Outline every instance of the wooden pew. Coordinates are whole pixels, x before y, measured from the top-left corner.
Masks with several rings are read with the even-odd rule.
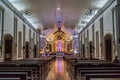
[[[0,72],[0,79],[5,79],[6,80],[10,78],[13,79],[11,78],[15,79],[22,80],[27,80],[27,73],[25,72]]]
[[[91,63],[91,64],[86,65],[88,64],[84,65],[86,66],[82,65],[81,64],[81,68],[80,66],[77,71],[79,72],[76,74],[79,74],[79,78],[77,75],[77,79],[79,80],[86,80],[85,76],[86,77],[87,77],[86,74],[92,75],[93,73],[95,77],[95,73],[97,77],[99,73],[100,74],[109,75],[114,73],[115,74],[119,74],[120,76],[120,64],[108,63],[101,63],[96,65]],[[106,75],[106,77],[107,77],[107,76]],[[83,77],[84,77],[84,78],[83,79]],[[114,78],[115,78],[115,77],[114,76]],[[81,78],[82,79],[80,79],[80,78]]]
[[[32,67],[26,67],[28,68],[24,67],[0,67],[0,72],[12,72],[10,71],[15,72],[26,72],[28,74],[27,79],[32,80],[36,79],[37,73],[36,74],[37,69],[34,67],[30,68]]]
[[[79,76],[77,76],[77,80],[87,80],[87,78],[93,77],[93,76],[95,76],[94,78],[96,78],[97,77],[97,78],[100,78],[100,77],[97,77],[97,76],[101,76],[101,78],[105,78],[102,76],[101,75],[108,75],[106,76],[106,79],[109,75],[112,75],[112,74],[115,75],[115,74],[119,74],[120,75],[120,70],[98,70],[96,69],[96,70],[81,70]],[[112,77],[117,78],[115,76],[112,76]],[[101,74],[101,75],[98,74]],[[95,75],[96,75],[96,76]],[[110,77],[109,78],[110,78]]]
[[[109,62],[104,61],[95,59],[91,60],[87,59],[83,60],[85,59],[77,59],[77,62],[76,59],[65,58],[63,59],[67,62],[68,66],[67,64],[69,74],[72,80],[90,80],[91,77],[97,75],[95,76],[100,76],[101,73],[101,75],[104,74],[103,76],[105,76],[109,78],[108,76],[112,74],[115,75],[116,73],[116,77],[118,75],[120,75],[120,63],[116,64]]]
[[[15,73],[22,72],[26,72],[27,74],[28,75],[26,80],[40,80],[38,79],[42,80],[46,80],[45,79],[51,67],[52,62],[55,60],[55,57],[50,57],[46,58],[36,58],[32,59],[34,58],[29,59],[25,59],[16,61],[12,61],[0,63],[0,72],[6,71],[7,72],[17,72]]]
[[[0,78],[0,80],[20,80],[20,78]]]
[[[36,61],[11,61],[11,62],[8,62],[1,65],[1,67],[4,67],[5,69],[11,69],[14,72],[16,69],[18,73],[20,71],[20,72],[24,72],[25,70],[28,70],[28,71],[25,72],[32,73],[33,72],[37,74],[32,75],[28,77],[31,77],[31,80],[34,80],[32,79],[32,76],[34,76],[35,75],[35,77],[34,77],[35,79],[39,79],[42,78],[42,70],[41,68],[44,63],[44,62],[39,62],[39,65],[36,63]],[[18,69],[18,70],[16,68],[21,68],[21,69]],[[31,70],[28,70],[28,68]],[[33,62],[31,63],[31,62]],[[15,67],[17,67],[15,68]],[[14,68],[13,68],[14,67]],[[29,71],[29,72],[28,71]],[[30,79],[30,78],[29,79]]]
[[[104,80],[110,80],[108,79],[113,80],[120,80],[120,74],[105,74],[101,73],[103,74],[96,74],[98,75],[94,74],[86,74],[85,77],[86,75],[85,80],[94,80],[92,79],[97,80],[101,80],[99,79]]]

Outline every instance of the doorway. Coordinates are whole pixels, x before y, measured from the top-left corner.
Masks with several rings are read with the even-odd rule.
[[[12,49],[13,45],[12,47],[13,39],[13,37],[9,34],[8,34],[4,36],[5,38],[4,37],[5,41],[5,47],[4,51],[5,49],[4,61],[11,61],[12,59]]]
[[[106,61],[112,61],[112,36],[109,34],[107,34],[104,39],[105,41],[105,57]]]

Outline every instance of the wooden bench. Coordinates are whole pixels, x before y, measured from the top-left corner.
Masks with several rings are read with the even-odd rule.
[[[0,72],[12,72],[10,71],[15,72],[26,72],[28,74],[27,79],[32,80],[37,79],[37,72],[36,74],[37,70],[35,67],[26,67],[28,68],[24,67],[0,67]]]
[[[95,59],[91,60],[87,59],[83,60],[85,59],[77,59],[77,62],[76,59],[73,59],[69,58],[69,59],[64,57],[64,59],[67,63],[67,69],[72,80],[90,80],[92,78],[97,78],[93,76],[98,76],[99,79],[100,77],[103,73],[104,78],[106,74],[106,78],[108,78],[110,77],[108,76],[113,74],[115,76],[112,76],[114,79],[119,77],[115,77],[116,74],[116,76],[120,75],[120,63],[116,64],[109,62],[104,61]]]
[[[6,72],[20,73],[18,72],[24,73],[24,71],[27,75],[27,78],[24,80],[45,80],[46,77],[51,67],[52,63],[55,59],[55,57],[51,57],[47,58],[36,58],[32,59],[34,58],[28,59],[26,59],[15,61],[4,62],[0,63],[0,72],[5,72],[8,73]],[[12,74],[13,76],[15,75],[13,74]]]
[[[5,80],[10,78],[13,79],[23,80],[27,80],[27,73],[25,72],[0,72],[0,79],[5,79]]]
[[[113,80],[120,80],[120,74],[105,74],[101,73],[103,74],[88,74],[84,75],[86,76],[84,80],[94,80],[92,79],[97,80],[101,80],[99,79],[104,80],[110,80],[108,79]]]

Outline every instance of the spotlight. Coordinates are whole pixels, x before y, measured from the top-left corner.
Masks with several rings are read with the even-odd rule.
[[[58,10],[60,10],[59,6],[57,9]]]
[[[24,13],[26,16],[31,16],[31,14],[30,10],[25,10]]]

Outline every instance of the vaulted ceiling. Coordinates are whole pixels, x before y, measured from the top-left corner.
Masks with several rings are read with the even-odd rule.
[[[27,17],[31,19],[32,20],[34,20],[30,23],[32,23],[38,28],[43,27],[43,29],[53,28],[56,22],[56,14],[55,12],[56,10],[59,6],[59,2],[61,2],[62,6],[62,21],[64,25],[65,28],[70,28],[74,29],[80,22],[84,17],[87,10],[91,9],[89,8],[100,9],[99,6],[101,5],[97,4],[101,1],[109,1],[107,0],[7,0],[14,5],[16,6],[14,7],[18,7],[18,10],[22,13],[30,14]]]

